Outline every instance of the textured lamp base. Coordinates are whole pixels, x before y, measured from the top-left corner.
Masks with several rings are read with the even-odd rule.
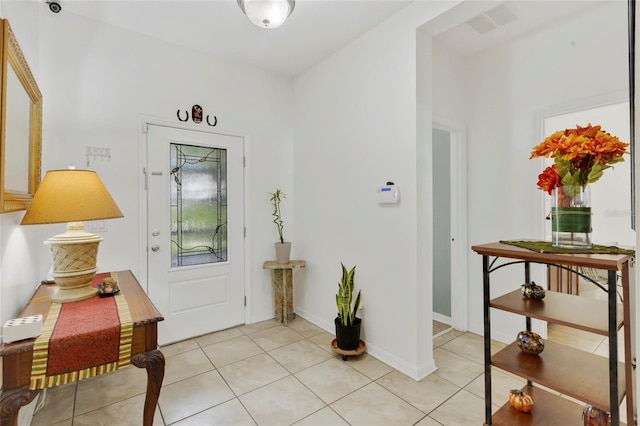
[[[99,242],[103,239],[97,235],[84,232],[82,223],[69,223],[66,233],[49,238],[45,243],[51,246],[53,258],[53,279],[59,287],[58,293],[52,296],[52,301],[60,303],[78,301],[88,299],[97,295],[98,290],[90,285],[97,271],[96,262]]]
[[[58,272],[54,271],[52,275],[59,288],[58,292],[52,296],[52,301],[59,303],[78,301],[88,299],[98,294],[98,289],[91,286],[92,281],[98,269],[94,267],[93,268],[72,272]],[[97,251],[97,243],[88,243],[81,245],[77,245],[77,250],[82,250],[84,245],[89,245],[88,249],[91,249],[90,245],[95,245],[95,251]],[[53,246],[51,250],[55,250]],[[82,251],[86,252],[86,248]]]
[[[83,287],[77,288],[66,288],[60,287],[57,293],[53,295],[51,301],[59,303],[64,303],[68,302],[79,301],[91,298],[97,295],[98,290],[89,284]]]

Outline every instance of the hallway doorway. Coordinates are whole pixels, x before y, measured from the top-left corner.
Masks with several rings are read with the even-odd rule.
[[[466,225],[467,221],[466,196],[466,155],[463,126],[443,120],[434,120],[432,131],[432,158],[439,160],[433,162],[433,186],[432,190],[433,220],[433,251],[432,255],[433,267],[433,319],[461,331],[467,331],[468,306]]]
[[[451,135],[449,131],[436,128],[432,128],[433,148],[432,147],[433,157],[439,160],[433,162],[433,263],[433,318],[442,323],[451,325],[451,251],[452,243],[451,220],[451,157],[450,153]]]

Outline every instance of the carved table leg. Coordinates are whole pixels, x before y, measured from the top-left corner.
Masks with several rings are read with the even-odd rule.
[[[17,422],[18,414],[20,407],[27,405],[40,393],[40,390],[30,390],[26,387],[3,391],[0,398],[0,425],[5,426],[16,426]]]
[[[148,377],[148,381],[144,409],[143,426],[152,426],[155,412],[163,380],[165,367],[165,359],[161,351],[155,349],[150,351],[138,354],[131,358],[132,364],[140,368],[146,368]]]

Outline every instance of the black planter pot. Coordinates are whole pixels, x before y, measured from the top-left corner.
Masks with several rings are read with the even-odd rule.
[[[336,333],[337,347],[343,350],[354,350],[358,349],[360,342],[360,338],[361,318],[355,318],[353,325],[347,326],[342,325],[338,317],[336,317],[335,320]]]

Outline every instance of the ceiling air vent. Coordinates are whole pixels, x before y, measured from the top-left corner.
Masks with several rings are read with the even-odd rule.
[[[480,34],[484,34],[499,27],[507,24],[517,19],[517,16],[508,8],[506,4],[502,4],[466,22],[470,27]]]

